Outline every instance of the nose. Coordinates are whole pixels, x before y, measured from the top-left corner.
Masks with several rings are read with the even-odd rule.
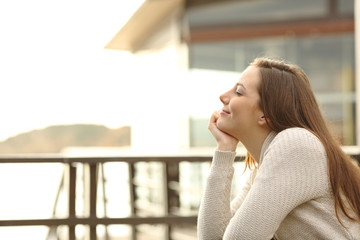
[[[227,105],[229,102],[230,98],[228,92],[226,92],[222,94],[221,93],[220,97],[219,97],[221,102],[225,105]]]

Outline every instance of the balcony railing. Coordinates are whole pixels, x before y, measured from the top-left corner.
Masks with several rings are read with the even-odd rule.
[[[30,163],[34,164],[41,163],[61,163],[65,165],[61,187],[67,188],[67,213],[68,217],[63,218],[37,219],[0,220],[0,226],[45,226],[49,227],[49,239],[58,239],[55,232],[58,226],[68,226],[68,240],[76,240],[75,230],[75,226],[80,225],[84,225],[88,226],[90,240],[98,239],[97,234],[97,225],[115,225],[119,224],[132,226],[132,234],[131,239],[138,239],[137,226],[141,224],[162,224],[166,225],[165,238],[171,240],[172,226],[181,224],[196,225],[197,214],[184,215],[175,210],[179,208],[179,162],[207,162],[211,161],[211,156],[137,156],[131,155],[115,157],[72,157],[52,156],[48,157],[39,155],[34,157],[28,156],[22,156],[0,157],[0,163],[8,163],[15,164]],[[122,162],[126,163],[128,167],[129,191],[131,215],[123,218],[97,217],[98,197],[98,187],[101,182],[104,183],[103,164],[112,162]],[[162,195],[165,200],[162,204],[162,214],[139,216],[140,211],[135,203],[138,199],[136,189],[142,185],[135,179],[136,169],[135,165],[142,162],[157,162],[161,164],[162,174]],[[76,214],[76,201],[77,175],[79,166],[85,170],[84,175],[88,176],[85,182],[90,190],[89,195],[84,204],[89,208],[87,217],[81,217]],[[107,198],[104,195],[104,203]]]
[[[179,209],[181,188],[179,184],[179,164],[182,162],[194,163],[207,162],[211,162],[211,155],[155,156],[150,156],[128,155],[113,157],[83,157],[43,156],[12,156],[8,157],[4,156],[0,157],[0,163],[22,164],[55,163],[60,163],[64,164],[64,172],[60,187],[67,190],[67,218],[56,217],[55,213],[57,202],[54,203],[54,210],[52,218],[42,219],[24,219],[0,220],[0,227],[17,226],[47,226],[49,230],[47,239],[60,239],[56,232],[59,226],[67,226],[68,228],[66,239],[73,240],[77,239],[75,229],[77,225],[81,225],[88,226],[88,230],[87,239],[94,240],[99,238],[97,232],[97,226],[101,225],[105,226],[114,225],[127,225],[132,227],[130,239],[134,240],[141,239],[138,228],[139,225],[146,224],[156,225],[159,224],[165,226],[165,239],[175,239],[173,232],[173,225],[180,225],[191,226],[195,229],[197,218],[196,212],[184,214]],[[103,218],[97,216],[99,184],[105,182],[103,165],[110,162],[122,162],[127,164],[128,180],[128,188],[130,199],[130,215],[126,217],[116,218],[107,217],[106,210]],[[165,201],[161,204],[162,209],[161,214],[146,215],[143,211],[139,209],[136,203],[139,200],[137,190],[141,185],[135,176],[137,171],[136,164],[141,163],[151,163],[158,162],[161,167],[162,197]],[[84,204],[88,206],[87,216],[80,216],[76,212],[76,201],[77,176],[79,167],[82,167],[85,187],[89,189],[89,196],[84,199]],[[351,154],[353,158],[360,162],[360,154],[352,152]],[[106,206],[106,197],[102,185],[104,206]],[[110,239],[107,233],[103,239]],[[151,188],[151,182],[146,188]],[[240,156],[240,161],[244,158]]]

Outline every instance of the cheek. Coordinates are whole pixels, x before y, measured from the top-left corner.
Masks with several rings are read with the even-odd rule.
[[[226,125],[225,120],[224,119],[220,117],[216,122],[216,126],[221,130],[223,130],[223,129]]]
[[[219,118],[217,122],[216,123],[217,127],[222,131],[231,135],[235,132],[238,125],[236,121],[233,119],[229,117],[227,118]]]

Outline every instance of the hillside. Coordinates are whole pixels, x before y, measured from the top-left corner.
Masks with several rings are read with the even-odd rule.
[[[101,125],[83,124],[76,124],[74,125],[62,125],[50,126],[46,128],[30,131],[7,139],[7,140],[0,142],[0,154],[25,153],[59,153],[64,147],[73,146],[108,146],[113,147],[126,146],[130,145],[130,128],[128,126],[116,129],[111,129]]]

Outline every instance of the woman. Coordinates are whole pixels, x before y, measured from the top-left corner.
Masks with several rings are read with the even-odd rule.
[[[360,168],[341,149],[330,133],[322,116],[306,75],[299,67],[275,60],[258,58],[242,73],[239,80],[233,88],[219,97],[224,107],[220,112],[216,112],[211,116],[208,128],[218,143],[213,159],[199,211],[198,224],[199,239],[279,239],[360,239]],[[230,202],[231,183],[233,175],[233,164],[237,145],[239,141],[245,146],[248,152],[246,159],[246,166],[254,169],[241,192]]]

